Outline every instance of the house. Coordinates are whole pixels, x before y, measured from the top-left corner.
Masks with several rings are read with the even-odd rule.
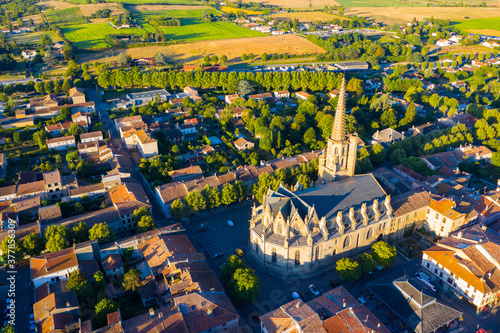
[[[257,101],[260,100],[264,100],[272,98],[272,94],[268,92],[264,93],[263,93],[251,95],[248,97],[251,98]]]
[[[88,129],[88,125],[91,124],[91,118],[89,113],[86,113],[78,112],[71,115],[72,121],[72,122],[80,124],[84,124],[81,126]]]
[[[54,205],[45,206],[40,208],[38,213],[39,217],[39,222],[42,224],[52,223],[58,221],[62,219],[62,216],[60,207],[54,204]]]
[[[376,143],[385,144],[390,144],[394,142],[400,141],[405,139],[405,135],[402,134],[391,128],[388,128],[381,131],[376,131],[372,137],[372,144],[378,144]]]
[[[21,54],[24,59],[33,59],[37,54],[38,53],[34,50],[23,50]]]
[[[437,46],[445,47],[446,46],[450,46],[451,44],[452,43],[448,40],[444,39],[439,39],[436,43]]]
[[[85,92],[82,88],[74,87],[69,90],[69,96],[71,97],[72,103],[73,104],[77,104],[86,103]]]
[[[112,253],[105,256],[101,259],[101,264],[103,268],[104,272],[106,276],[113,277],[116,279],[119,275],[123,275],[124,273],[124,264],[121,255],[117,253]]]
[[[75,147],[76,145],[75,137],[73,136],[63,136],[65,137],[60,137],[51,139],[47,139],[46,144],[47,142],[48,149],[63,150],[67,150],[68,147]]]
[[[238,323],[239,317],[238,313],[225,294],[198,293],[192,293],[186,295],[174,298],[174,302],[175,306],[182,316],[190,333],[234,331],[238,331]]]
[[[462,146],[458,148],[456,148],[464,153],[464,158],[466,159],[470,159],[474,161],[477,161],[484,160],[488,162],[491,162],[491,158],[493,154],[493,152],[488,148],[484,146],[477,146],[470,145],[466,146]]]
[[[195,179],[200,178],[203,176],[203,172],[200,166],[196,165],[177,170],[171,171],[167,174],[172,178],[173,182],[186,181],[192,180]]]
[[[348,61],[346,62],[339,62],[335,63],[335,67],[336,66],[341,70],[366,70],[369,68],[369,64],[367,62],[359,61]]]
[[[468,86],[467,82],[463,81],[454,81],[456,82],[452,82],[451,85],[455,88],[459,89],[460,88],[467,88]]]
[[[145,130],[141,130],[136,132],[134,136],[136,145],[143,158],[147,158],[158,155],[158,145],[157,140],[152,138],[143,131]]]
[[[433,91],[436,87],[435,84],[432,83],[428,81],[423,81],[423,85],[424,89]]]
[[[288,90],[284,90],[282,91],[278,91],[274,92],[274,97],[279,99],[284,98],[290,98],[290,92]]]
[[[103,139],[103,135],[101,131],[97,131],[88,133],[83,133],[80,135],[80,139],[82,143],[87,143],[95,141],[102,141]]]
[[[488,307],[493,308],[496,304],[500,296],[500,273],[497,266],[500,261],[500,234],[485,226],[475,225],[474,226],[458,231],[439,241],[435,246],[423,251],[421,266],[430,281],[436,281],[447,292],[451,292],[468,303],[479,312]]]
[[[499,42],[490,40],[491,41],[486,41],[482,43],[481,44],[481,45],[491,48],[500,47],[500,43]]]
[[[29,107],[33,111],[45,109],[53,107],[58,107],[59,103],[57,96],[54,94],[48,94],[47,96],[43,97],[30,98]]]
[[[378,79],[367,79],[365,83],[365,89],[370,90],[376,90],[381,88],[382,86],[382,82]]]
[[[431,197],[424,225],[424,229],[435,234],[440,237],[448,237],[451,233],[460,228],[465,224],[465,220],[466,214],[456,210],[457,205],[454,201],[444,198],[433,198]]]
[[[303,91],[300,91],[295,93],[296,98],[301,100],[306,101],[307,99],[307,98],[311,95]]]
[[[51,332],[48,330],[42,330],[46,320],[53,321],[55,316],[65,314],[76,317],[80,317],[80,310],[78,300],[75,292],[61,291],[59,292],[54,292],[33,304],[33,308],[34,322],[39,326],[39,332]]]
[[[235,101],[240,98],[239,94],[234,94],[230,95],[225,95],[224,100],[226,104],[231,104]]]
[[[246,109],[246,107],[233,107],[231,108],[232,112],[232,118],[235,119],[241,119],[243,115],[243,113]]]
[[[132,65],[139,66],[145,66],[154,64],[154,59],[152,58],[140,58],[132,60]]]
[[[252,142],[247,140],[242,137],[240,137],[240,138],[233,142],[234,146],[240,151],[246,151],[246,150],[254,148],[255,144]]]
[[[136,105],[143,105],[149,103],[149,102],[158,100],[159,101],[165,101],[170,99],[171,98],[171,94],[167,91],[164,89],[160,89],[156,90],[148,91],[136,93],[130,93],[126,95],[127,99],[131,102]]]

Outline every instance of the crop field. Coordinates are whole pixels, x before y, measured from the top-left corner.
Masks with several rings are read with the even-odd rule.
[[[72,7],[68,8],[59,10],[53,10],[46,12],[47,17],[51,24],[63,25],[82,24],[86,23],[81,11],[78,7]]]
[[[108,45],[104,39],[107,34],[132,33],[142,35],[144,31],[139,28],[121,29],[117,30],[107,23],[93,23],[89,24],[74,25],[61,27],[62,32],[67,39],[75,43],[78,48],[85,49],[93,49],[106,48]]]
[[[500,17],[500,7],[489,7],[485,8],[481,7],[414,7],[410,10],[404,7],[388,7],[384,8],[376,7],[358,7],[356,8],[346,8],[345,13],[347,15],[355,14],[362,17],[366,17],[373,20],[386,23],[390,25],[395,23],[399,24],[408,22],[415,18],[419,20],[433,16],[436,18],[445,19],[449,19],[455,21],[461,21],[465,19],[478,19],[492,17]]]
[[[451,0],[337,0],[345,7],[425,7],[429,4],[433,5],[442,4],[451,4],[455,2]],[[483,2],[482,0],[467,0],[463,3],[474,5],[477,5]],[[492,5],[497,5],[496,1],[487,0],[486,2]]]
[[[319,54],[324,52],[323,49],[299,36],[293,35],[284,35],[282,36],[269,36],[211,41],[203,41],[184,44],[165,46],[152,46],[127,49],[127,53],[133,58],[146,57],[150,57],[160,52],[164,54],[170,62],[187,63],[202,63],[204,55],[226,55],[229,63],[241,62],[241,54],[246,53],[254,53],[256,56],[256,60],[260,59],[260,55],[264,52],[271,54],[282,54],[295,55],[308,53],[309,54]],[[118,51],[104,51],[97,54],[82,54],[80,57],[82,62],[105,61],[115,61],[118,55]]]
[[[42,18],[40,14],[38,14],[34,15],[26,16],[22,17],[23,21],[23,23],[28,24],[29,20],[31,19],[35,25],[37,25],[43,22]],[[17,25],[16,22],[11,22],[15,25]]]
[[[140,25],[143,25],[146,21],[147,18],[151,18],[163,16],[167,16],[177,18],[200,18],[203,12],[207,11],[206,12],[213,15],[218,16],[222,14],[220,11],[210,8],[199,7],[195,9],[187,9],[165,10],[158,10],[142,11],[138,11],[132,12],[133,17],[135,18]],[[198,7],[196,6],[188,6],[191,7]],[[175,7],[180,7],[179,5]]]
[[[206,6],[202,5],[126,5],[127,9],[131,11],[140,12],[160,11],[181,10],[186,10],[195,9],[193,10],[202,9],[213,9],[213,7]]]
[[[188,19],[180,18],[181,26],[160,27],[165,34],[166,39],[169,40],[195,41],[204,40],[230,39],[234,38],[253,37],[262,36],[264,35],[260,32],[248,29],[231,23],[223,22],[206,22],[196,19]],[[150,32],[154,32],[155,28],[147,23],[142,26]]]
[[[323,12],[317,11],[313,11],[309,12],[298,12],[282,13],[269,15],[272,17],[279,18],[286,18],[292,20],[296,18],[301,22],[327,21],[330,21],[336,18],[343,20],[350,20],[347,18],[334,15]]]
[[[221,9],[220,10],[226,13],[236,13],[241,11],[246,13],[248,15],[258,15],[262,13],[258,11],[257,11],[240,8],[229,7],[227,6],[223,6],[219,8]]]
[[[50,31],[39,31],[35,32],[22,34],[8,34],[6,35],[7,39],[8,42],[14,41],[19,44],[20,43],[39,43],[42,35],[47,34],[49,35],[54,42],[60,40],[60,38],[59,38]]]
[[[268,5],[271,5],[284,8],[303,8],[301,9],[308,8],[324,8],[325,5],[332,6],[338,6],[341,4],[337,1],[333,0],[242,0],[246,3],[251,2],[260,3]]]
[[[454,26],[465,32],[472,33],[484,34],[489,35],[500,36],[500,17],[490,17],[492,18],[473,19],[467,20],[463,20]]]

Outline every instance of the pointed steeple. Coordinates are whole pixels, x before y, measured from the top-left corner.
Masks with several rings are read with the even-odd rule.
[[[342,82],[338,100],[335,116],[334,123],[331,136],[332,139],[338,141],[342,141],[346,139],[345,122],[345,104],[346,86],[345,77],[344,75]]]

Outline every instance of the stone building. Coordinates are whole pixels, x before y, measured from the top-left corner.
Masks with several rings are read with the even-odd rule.
[[[253,208],[250,223],[250,236],[248,253],[267,270],[283,276],[312,275],[322,272],[339,259],[367,249],[378,240],[387,240],[391,231],[391,224],[394,217],[390,198],[371,174],[354,175],[358,136],[355,134],[348,137],[345,132],[345,97],[346,87],[343,79],[332,132],[327,145],[320,158],[317,185],[294,193],[281,186],[277,191],[268,190],[261,206]]]

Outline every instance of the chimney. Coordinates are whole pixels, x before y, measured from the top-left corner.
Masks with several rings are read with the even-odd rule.
[[[154,308],[150,308],[149,311],[150,318],[154,317],[155,313]]]
[[[207,310],[207,314],[209,317],[213,317],[213,309],[210,307],[209,306]]]
[[[300,303],[298,302],[297,301],[295,306],[297,309],[300,308]]]
[[[460,239],[462,239],[463,233],[461,230],[458,234],[457,238]]]
[[[69,307],[71,306],[70,302],[66,302],[66,307],[70,308]]]
[[[346,304],[345,299],[343,299],[343,303],[342,304],[343,308],[346,308]]]

